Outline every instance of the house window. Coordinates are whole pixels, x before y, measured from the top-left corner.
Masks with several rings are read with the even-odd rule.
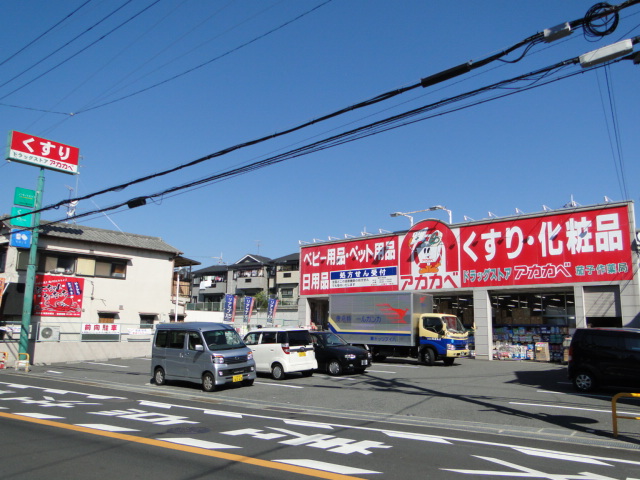
[[[76,271],[76,256],[46,253],[42,253],[40,259],[38,266],[38,271],[47,273],[64,274],[74,274]]]
[[[153,328],[154,323],[158,320],[158,315],[156,314],[140,314],[140,328]]]
[[[77,260],[77,267],[76,271],[78,275],[91,276],[95,275],[95,268],[96,260],[93,258],[79,257]]]
[[[293,288],[284,288],[282,289],[281,290],[281,294],[283,298],[292,298],[293,296]]]
[[[7,254],[7,249],[5,248],[0,248],[0,273],[4,273],[5,271],[5,266]]]
[[[122,261],[113,261],[106,259],[96,259],[95,264],[95,277],[122,278],[126,278],[126,264]]]
[[[292,274],[290,273],[283,273],[283,278],[290,278]]]
[[[118,317],[118,313],[116,312],[98,312],[98,315],[99,323],[113,324]]]

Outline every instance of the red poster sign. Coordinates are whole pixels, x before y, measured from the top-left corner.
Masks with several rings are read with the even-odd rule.
[[[37,275],[36,279],[34,297],[34,315],[47,316],[81,317],[82,313],[82,306],[84,286],[84,278],[60,276],[41,275]]]
[[[301,295],[409,290],[418,291],[459,288],[564,284],[571,283],[625,281],[633,279],[629,210],[626,204],[561,213],[549,214],[482,223],[451,229],[444,223],[434,220],[427,220],[417,223],[404,235],[379,237],[301,247]]]
[[[20,132],[12,131],[10,135],[10,139],[7,159],[19,162],[64,172],[70,174],[78,174],[79,149],[74,147]]]

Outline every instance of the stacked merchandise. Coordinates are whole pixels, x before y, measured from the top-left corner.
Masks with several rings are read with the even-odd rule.
[[[535,343],[544,342],[549,344],[550,361],[560,362],[563,358],[563,342],[565,337],[568,333],[568,327],[542,325],[540,326],[508,326],[495,328],[493,337],[494,345],[494,358],[499,359],[507,359],[532,360],[534,356]]]

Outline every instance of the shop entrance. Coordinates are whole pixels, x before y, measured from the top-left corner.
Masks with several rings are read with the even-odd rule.
[[[493,357],[497,359],[505,359],[562,361],[564,352],[564,340],[576,326],[574,293],[558,291],[541,293],[511,293],[495,292],[490,295],[492,311],[494,347]],[[539,353],[544,352],[544,357]]]
[[[329,303],[328,299],[309,299],[308,303],[310,310],[310,319],[316,330],[329,330],[329,324],[328,320],[329,316]]]

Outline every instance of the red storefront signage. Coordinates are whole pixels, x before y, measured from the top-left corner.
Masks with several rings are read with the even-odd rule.
[[[444,223],[434,220],[428,220],[417,223],[404,235],[305,246],[301,248],[301,294],[306,295],[372,291],[429,290],[455,288],[539,285],[586,282],[603,282],[631,280],[633,276],[628,205],[624,205],[545,215],[488,222],[451,229]],[[373,279],[373,272],[379,277],[379,268],[384,268],[384,279]]]
[[[34,298],[34,315],[47,316],[81,317],[82,312],[82,305],[84,285],[84,278],[44,275],[37,275],[36,278]]]
[[[370,238],[366,238],[339,243],[307,247],[301,248],[302,294],[341,293],[357,291],[366,292],[391,290],[398,282],[398,237],[393,236]]]
[[[11,131],[7,159],[19,162],[38,166],[71,174],[78,174],[79,152],[78,148],[56,142],[16,131]]]

